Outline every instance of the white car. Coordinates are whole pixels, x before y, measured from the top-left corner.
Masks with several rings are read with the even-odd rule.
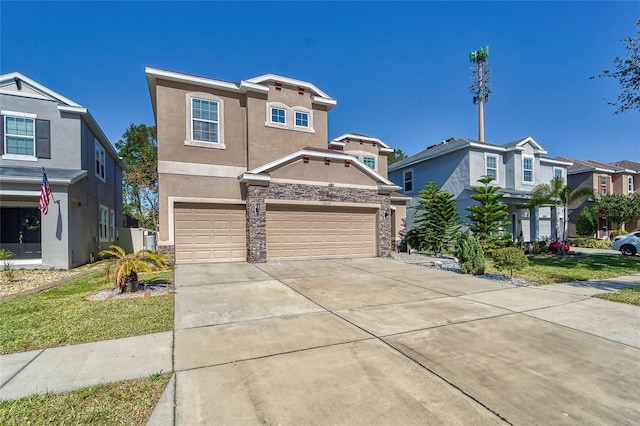
[[[620,251],[622,255],[628,256],[632,256],[640,251],[640,230],[639,232],[635,232],[624,235],[616,236],[612,244],[612,249]]]

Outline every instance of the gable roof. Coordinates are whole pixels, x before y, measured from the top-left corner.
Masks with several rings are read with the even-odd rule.
[[[634,171],[637,173],[640,173],[640,162],[636,162],[631,160],[621,160],[619,161],[612,162],[607,164],[609,164],[629,170]]]
[[[356,158],[350,155],[331,150],[327,150],[309,147],[306,147],[248,171],[242,174],[239,178],[241,182],[250,182],[255,181],[266,182],[270,181],[269,173],[274,170],[299,160],[305,157],[314,158],[341,160],[343,161],[348,160],[354,167],[358,169],[377,183],[379,188],[390,192],[401,188],[384,177]]]
[[[337,137],[328,142],[330,147],[331,145],[338,146],[345,146],[345,140],[350,140],[350,139],[369,142],[380,145],[380,151],[385,152],[393,152],[393,149],[387,144],[380,139],[355,132],[350,132]]]
[[[157,120],[156,109],[157,104],[155,87],[158,79],[182,83],[236,93],[258,92],[265,93],[269,93],[269,87],[263,83],[267,81],[277,81],[305,88],[316,94],[312,96],[312,103],[325,105],[329,110],[338,102],[311,83],[273,74],[268,74],[246,80],[242,80],[238,83],[204,77],[183,73],[153,68],[145,66],[145,70],[154,116]]]
[[[56,102],[58,110],[65,113],[78,114],[93,132],[101,143],[123,170],[128,170],[128,167],[122,158],[120,157],[111,143],[87,108],[65,97],[18,72],[7,73],[0,75],[0,87],[1,87],[12,81],[16,84],[24,84],[30,87],[37,95],[30,93],[22,93],[19,91],[10,91],[0,89],[0,94],[47,100]]]
[[[568,168],[568,174],[575,174],[591,172],[612,173],[616,173],[627,172],[636,173],[640,172],[640,164],[629,160],[624,160],[619,162],[609,163],[600,162],[593,160],[577,160],[568,158],[568,157],[559,156],[555,158],[564,161],[570,161],[574,164]]]
[[[506,150],[520,149],[524,147],[524,145],[529,144],[533,146],[536,153],[545,154],[548,152],[542,148],[531,136],[527,136],[527,137],[515,140],[502,145],[500,145],[508,149]]]

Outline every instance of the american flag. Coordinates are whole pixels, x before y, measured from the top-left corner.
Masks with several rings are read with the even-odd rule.
[[[43,177],[42,181],[40,198],[39,203],[39,209],[42,213],[46,215],[48,211],[49,200],[51,195],[51,189],[49,185],[47,177],[45,172],[43,170]]]

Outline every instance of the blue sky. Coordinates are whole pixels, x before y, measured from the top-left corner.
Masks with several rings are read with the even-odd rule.
[[[312,82],[339,102],[329,115],[329,137],[353,131],[375,136],[411,155],[450,136],[477,138],[477,110],[468,91],[471,75],[468,52],[488,44],[492,94],[485,108],[485,141],[499,144],[530,135],[548,151],[548,155],[607,161],[626,159],[640,161],[640,116],[636,111],[617,115],[604,99],[616,100],[620,88],[614,79],[588,79],[625,52],[621,38],[636,34],[635,23],[640,16],[640,2],[238,2],[3,2],[0,7],[1,32],[0,73],[18,71],[89,109],[114,145],[130,123],[154,124],[144,70],[147,66],[235,82],[268,73],[272,73]]]

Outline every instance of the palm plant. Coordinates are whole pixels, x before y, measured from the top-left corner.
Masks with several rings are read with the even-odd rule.
[[[564,180],[560,177],[553,177],[549,184],[541,184],[536,186],[533,190],[528,205],[531,208],[543,205],[552,205],[556,207],[563,207],[563,218],[562,241],[566,241],[566,237],[568,210],[568,205],[573,203],[581,198],[593,196],[593,189],[588,187],[581,187],[574,190],[568,185],[564,185]],[[561,251],[564,255],[565,248],[564,243],[559,246]]]
[[[169,263],[166,255],[157,252],[146,250],[141,250],[135,253],[126,254],[123,248],[117,245],[110,245],[108,250],[103,250],[98,254],[103,259],[97,263],[106,265],[105,274],[105,282],[110,281],[112,267],[114,271],[113,274],[114,285],[122,292],[129,290],[131,293],[137,291],[138,283],[138,272],[152,272],[152,267],[155,266],[163,269],[168,267]]]

